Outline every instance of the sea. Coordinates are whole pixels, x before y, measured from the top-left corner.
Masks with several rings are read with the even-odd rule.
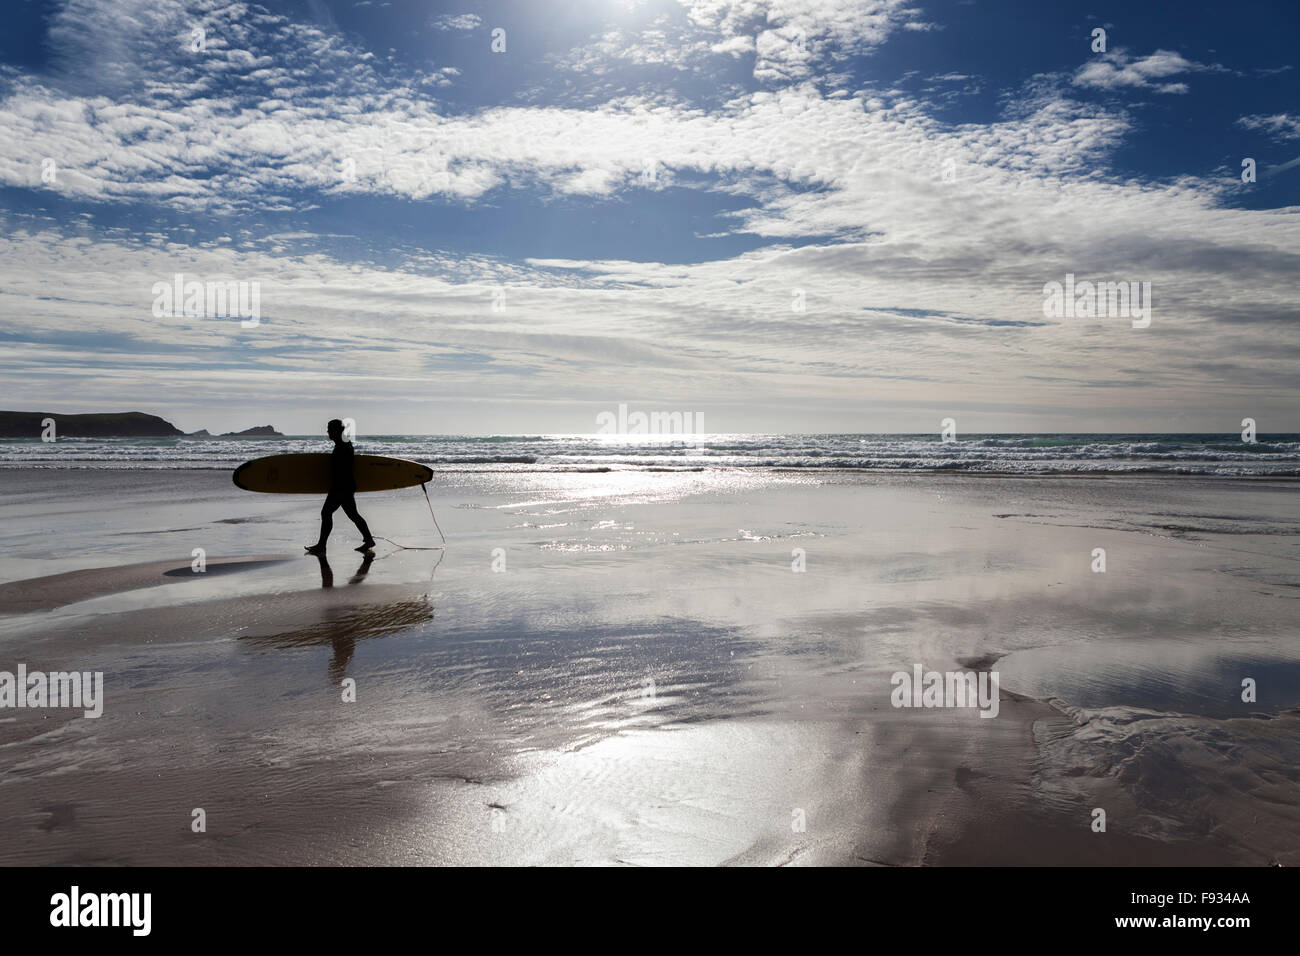
[[[1234,434],[971,434],[946,442],[936,434],[720,434],[693,436],[602,435],[359,435],[354,444],[358,453],[415,459],[440,472],[548,472],[697,471],[747,469],[954,472],[1000,475],[1070,475],[1147,474],[1261,478],[1300,478],[1300,434],[1266,435],[1251,443]],[[71,469],[231,469],[252,458],[281,453],[328,451],[328,439],[316,435],[251,438],[60,438],[52,443],[36,439],[0,439],[0,467]]]

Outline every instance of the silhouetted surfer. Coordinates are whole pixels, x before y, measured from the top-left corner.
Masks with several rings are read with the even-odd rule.
[[[305,549],[310,553],[319,555],[325,553],[327,540],[332,530],[334,511],[341,507],[363,536],[363,544],[354,550],[363,552],[373,550],[375,543],[366,523],[357,510],[354,497],[356,488],[353,467],[353,448],[351,443],[343,440],[344,425],[340,419],[330,420],[327,426],[329,436],[335,444],[331,457],[331,487],[321,511],[321,528],[319,542]]]

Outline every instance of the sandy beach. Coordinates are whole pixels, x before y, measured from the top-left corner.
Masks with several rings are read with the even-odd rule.
[[[766,472],[440,474],[431,492],[446,550],[401,550],[385,540],[372,562],[351,551],[353,529],[339,526],[326,563],[300,553],[316,527],[314,498],[240,493],[224,471],[6,470],[1,470],[0,669],[100,671],[105,681],[102,717],[49,708],[0,710],[0,861],[9,864],[1099,864],[1296,864],[1299,860],[1300,649],[1294,639],[1299,511],[1293,482],[1144,477],[1042,478]],[[969,708],[894,707],[891,674],[923,670],[999,672],[997,717]],[[441,544],[418,489],[364,496],[363,511],[376,533],[415,549]],[[1093,571],[1095,548],[1105,549],[1106,571]],[[1258,698],[1241,700],[1247,677]]]

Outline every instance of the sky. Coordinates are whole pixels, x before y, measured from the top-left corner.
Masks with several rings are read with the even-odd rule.
[[[715,432],[937,432],[949,416],[960,432],[1236,432],[1252,416],[1261,433],[1300,431],[1300,85],[1294,48],[1300,8],[1293,0],[1200,6],[1180,0],[1038,3],[980,0],[573,0],[569,2],[225,2],[221,0],[9,0],[0,62],[0,407],[60,413],[139,410],[214,432],[271,424],[288,433],[318,432],[329,417],[353,417],[364,434],[595,433],[601,411],[693,412]],[[229,310],[190,315],[163,295],[177,274],[204,287],[233,281],[258,297],[256,325]],[[1069,282],[1123,283],[1151,306],[1145,321],[1112,309],[1052,309],[1045,289]]]

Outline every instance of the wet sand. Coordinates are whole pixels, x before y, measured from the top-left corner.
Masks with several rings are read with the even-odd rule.
[[[314,499],[239,493],[224,472],[1,472],[0,668],[103,670],[106,712],[95,720],[64,710],[0,710],[0,860],[12,864],[859,864],[864,865],[1282,863],[1300,862],[1300,655],[1293,638],[1300,510],[1287,483],[1168,479],[1004,479],[943,476],[696,473],[442,476],[431,492],[447,542],[446,551],[382,549],[371,563],[349,550],[356,531],[339,519],[327,568],[299,551],[314,535]],[[975,709],[892,707],[890,674],[913,668],[998,670],[1003,680],[997,718],[984,720]],[[419,548],[440,544],[418,490],[363,497],[362,510],[377,533]],[[1257,700],[1240,700],[1243,677],[1257,682]],[[1106,549],[1106,573],[1092,572],[1094,548]],[[208,570],[192,572],[193,549],[203,548]],[[1094,809],[1106,810],[1106,832],[1093,832]],[[192,831],[194,809],[205,811],[206,833]]]

